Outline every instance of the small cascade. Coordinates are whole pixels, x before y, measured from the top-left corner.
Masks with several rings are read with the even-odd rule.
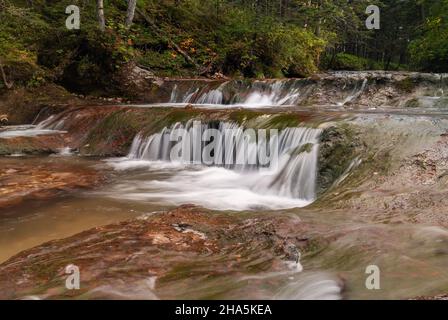
[[[245,80],[232,80],[224,82],[214,81],[179,81],[166,87],[171,93],[169,100],[157,101],[161,103],[202,105],[206,107],[216,106],[223,107],[263,108],[304,106],[318,106],[334,108],[349,107],[376,109],[380,107],[414,108],[418,107],[424,109],[446,109],[448,105],[446,94],[448,86],[447,76],[443,74],[431,74],[371,71],[372,72],[356,72],[340,71],[318,75],[312,78],[300,79],[258,80],[253,81]]]
[[[293,105],[297,103],[300,97],[300,87],[298,83],[294,84],[287,81],[276,81],[265,88],[256,89],[249,93],[243,104],[246,105],[262,106]]]
[[[64,118],[60,119],[58,119],[53,115],[48,118],[44,120],[36,125],[36,129],[42,130],[46,129],[47,130],[52,130],[59,131],[63,129],[65,123],[65,119]]]
[[[9,138],[24,137],[31,137],[43,135],[47,135],[65,133],[65,131],[61,130],[63,125],[60,121],[54,124],[54,116],[50,116],[50,117],[36,125],[31,125],[9,126],[5,127],[0,130],[0,138],[5,138],[5,139]]]
[[[235,105],[249,107],[266,107],[294,105],[298,103],[301,97],[301,91],[302,83],[297,80],[271,80],[269,81],[255,81],[251,84],[240,81],[230,81],[224,82],[217,86],[214,84],[193,85],[187,90],[183,92],[177,85],[173,87],[169,103],[184,103],[208,105]]]
[[[337,105],[343,106],[354,101],[362,95],[366,88],[368,81],[367,79],[364,79],[360,87],[356,86],[351,94],[342,102]]]
[[[137,160],[155,162],[159,161],[171,163],[175,162],[181,165],[197,165],[204,168],[218,168],[229,170],[228,176],[237,175],[239,183],[245,185],[254,193],[301,200],[308,202],[315,201],[316,177],[320,134],[321,130],[307,127],[289,128],[268,133],[243,128],[234,123],[225,122],[202,124],[190,121],[185,125],[178,123],[169,128],[164,128],[161,132],[145,137],[141,134],[136,135],[127,158],[132,161]],[[211,175],[208,179],[200,179],[200,183],[209,183],[215,178]]]

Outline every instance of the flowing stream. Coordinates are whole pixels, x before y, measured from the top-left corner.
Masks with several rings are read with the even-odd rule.
[[[228,254],[207,255],[201,263],[188,260],[188,256],[174,256],[172,252],[160,250],[156,257],[178,263],[191,262],[192,270],[181,270],[176,278],[168,280],[155,289],[153,283],[147,288],[146,282],[132,287],[96,288],[128,297],[144,297],[149,292],[158,298],[222,298],[233,299],[250,298],[273,299],[355,299],[406,298],[443,292],[448,286],[447,255],[448,230],[433,220],[417,220],[428,203],[443,203],[444,175],[420,191],[439,190],[442,195],[432,194],[417,203],[420,212],[410,211],[399,202],[394,211],[386,207],[386,198],[392,194],[400,200],[403,194],[419,201],[419,193],[411,194],[404,178],[388,185],[356,185],[344,195],[362,199],[354,205],[341,208],[319,203],[318,186],[319,157],[323,144],[324,128],[305,122],[295,127],[285,126],[275,132],[249,128],[231,121],[179,121],[149,134],[144,127],[135,137],[125,157],[93,158],[81,157],[67,146],[51,156],[0,157],[0,163],[6,176],[9,170],[17,170],[16,181],[5,181],[0,174],[0,191],[4,197],[8,189],[23,185],[26,178],[19,176],[21,168],[45,168],[50,172],[46,181],[53,179],[52,168],[57,168],[61,174],[95,172],[105,177],[105,181],[89,189],[77,189],[68,193],[57,186],[55,196],[48,200],[44,191],[11,207],[0,208],[0,263],[21,251],[51,240],[64,238],[92,228],[129,219],[149,219],[152,215],[186,204],[195,204],[216,213],[260,219],[267,217],[287,218],[303,223],[303,229],[310,228],[303,238],[300,230],[290,236],[301,241],[311,241],[311,250],[302,254],[298,261],[287,261],[273,270],[260,270],[270,261],[265,247],[245,248],[239,272],[218,275],[213,272],[235,263]],[[381,136],[372,136],[370,143],[378,147],[375,154],[386,149],[393,160],[396,155],[420,155],[443,136],[448,128],[444,91],[436,87],[433,96],[427,94],[417,97],[423,104],[417,110],[430,113],[436,107],[438,112],[423,118],[410,113],[404,115],[388,113],[374,115],[364,110],[344,122],[367,128],[373,132],[381,132]],[[209,108],[236,107],[247,108],[276,107],[298,105],[313,94],[309,83],[298,80],[270,80],[250,82],[237,81],[173,87],[168,101],[172,105],[196,104]],[[0,139],[8,139],[66,133],[68,117],[53,116],[35,125],[3,128],[0,132]],[[354,104],[371,90],[371,82],[361,77],[355,84],[340,88],[333,105],[343,107]],[[367,290],[365,286],[365,267],[372,264],[379,265],[383,276],[381,290]],[[350,178],[362,163],[362,154],[349,160],[350,165],[340,170],[335,186]],[[417,163],[426,170],[434,164],[417,158]],[[369,201],[379,193],[383,200],[371,207]],[[405,179],[421,179],[424,173],[418,172]],[[415,163],[409,161],[398,167],[403,171]],[[340,189],[330,189],[332,195],[339,196]],[[371,176],[378,176],[383,168],[377,168]],[[341,158],[345,152],[337,150]],[[429,213],[431,219],[437,213]]]
[[[128,170],[146,168],[154,174],[162,175],[163,179],[151,180],[142,178],[140,182],[124,181],[110,190],[110,197],[120,197],[131,200],[150,201],[158,203],[180,204],[191,203],[220,210],[277,209],[306,206],[316,198],[316,176],[320,129],[302,127],[284,129],[278,134],[276,144],[270,143],[252,131],[250,136],[244,129],[232,123],[220,123],[215,127],[216,139],[213,147],[209,152],[213,153],[209,165],[204,164],[200,148],[207,148],[204,142],[198,146],[198,163],[195,165],[194,135],[205,136],[211,125],[202,125],[196,128],[190,123],[185,126],[179,123],[170,128],[165,128],[161,132],[145,138],[140,134],[135,137],[129,155],[125,158],[108,160],[108,162],[118,170]],[[177,144],[182,153],[175,161],[171,161],[170,156]],[[268,155],[272,156],[266,159],[266,165],[261,166],[258,155]],[[180,132],[179,139],[173,137],[176,131]]]
[[[301,85],[293,81],[286,81],[279,80],[267,82],[255,82],[249,85],[245,85],[241,83],[229,82],[224,82],[216,88],[212,88],[207,86],[199,87],[193,86],[183,93],[176,84],[172,91],[169,103],[195,104],[202,105],[224,105],[249,107],[267,107],[287,105],[294,105],[301,99]],[[232,90],[236,85],[239,90],[232,95],[226,92],[232,92]]]

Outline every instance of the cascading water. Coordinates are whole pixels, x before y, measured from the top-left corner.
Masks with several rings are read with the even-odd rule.
[[[50,117],[44,120],[36,125],[36,129],[40,129],[53,130],[57,131],[63,129],[65,122],[65,118],[59,119],[54,116],[50,116]]]
[[[332,72],[305,79],[287,79],[250,81],[236,80],[230,80],[225,82],[192,80],[167,83],[164,89],[171,92],[170,98],[152,102],[157,103],[176,105],[192,104],[201,107],[212,107],[229,108],[233,107],[252,108],[262,108],[302,106],[306,107],[319,105],[330,110],[345,108],[352,109],[366,108],[373,110],[384,107],[391,108],[420,108],[428,110],[446,110],[448,103],[446,95],[448,85],[447,76],[443,74],[393,73],[388,73],[376,71],[368,72]]]
[[[367,79],[364,79],[360,87],[359,88],[356,86],[353,91],[353,93],[348,96],[344,101],[338,104],[338,105],[343,106],[354,101],[360,96],[361,96],[364,91],[366,88],[368,81]]]
[[[183,93],[176,84],[173,88],[170,99],[170,103],[186,103],[208,105],[232,105],[250,107],[264,107],[293,105],[297,104],[301,97],[300,89],[303,84],[296,80],[273,80],[269,81],[256,81],[250,84],[237,81],[229,81],[221,84],[215,88],[209,85],[198,86],[194,85]],[[233,92],[236,87],[235,94],[225,94],[228,92]]]
[[[282,129],[275,138],[272,132],[267,135],[258,132],[254,140],[253,131],[249,134],[247,130],[233,123],[223,122],[197,125],[191,121],[185,125],[178,123],[146,138],[141,133],[135,137],[130,151],[126,159],[116,159],[109,161],[118,171],[146,167],[160,176],[156,179],[123,182],[115,192],[109,193],[114,197],[118,196],[130,199],[177,204],[192,203],[215,209],[244,210],[258,208],[267,208],[274,209],[306,206],[315,200],[316,178],[320,129],[303,127]],[[213,140],[208,135],[210,129],[214,130]],[[203,140],[195,147],[194,143],[198,137]],[[176,160],[172,161],[174,152]],[[267,155],[270,161],[264,160]],[[161,180],[160,175],[165,175]]]
[[[55,124],[50,125],[54,119],[53,120],[54,116],[50,116],[50,117],[36,125],[32,125],[10,126],[0,130],[0,138],[5,138],[5,139],[9,138],[22,137],[30,137],[42,135],[49,135],[54,134],[65,133],[66,132],[61,130],[63,123],[59,122]]]

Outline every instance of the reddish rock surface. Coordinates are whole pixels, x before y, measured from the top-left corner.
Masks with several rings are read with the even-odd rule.
[[[170,212],[153,214],[142,218],[92,229],[66,239],[53,241],[23,252],[17,255],[0,265],[0,299],[24,298],[30,295],[41,298],[127,298],[148,299],[181,297],[188,286],[205,279],[216,281],[222,278],[224,282],[219,287],[226,287],[225,277],[231,275],[256,274],[261,271],[270,271],[285,268],[285,260],[295,260],[293,247],[305,251],[309,241],[292,235],[305,234],[306,226],[296,220],[292,221],[286,217],[246,218],[208,212],[193,206],[183,206]],[[65,290],[65,267],[71,264],[78,266],[81,272],[81,290]],[[207,297],[208,292],[200,290],[194,298]],[[169,285],[175,281],[174,293]]]
[[[0,209],[4,209],[21,203],[27,200],[46,199],[51,198],[62,193],[66,193],[81,188],[88,188],[100,183],[103,178],[99,173],[92,169],[77,165],[57,162],[34,163],[23,161],[16,161],[14,162],[10,161],[2,161],[2,167],[0,167]]]
[[[55,134],[51,135],[44,135],[29,137],[18,137],[3,139],[5,138],[0,138],[0,155],[21,154],[48,154],[57,153],[59,149],[65,147],[65,134]]]

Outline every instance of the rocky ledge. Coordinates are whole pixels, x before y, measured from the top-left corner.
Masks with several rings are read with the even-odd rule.
[[[307,235],[307,226],[298,220],[285,217],[271,217],[253,218],[241,215],[215,214],[196,207],[187,205],[169,212],[149,214],[137,219],[92,229],[63,240],[55,240],[22,252],[0,265],[0,299],[41,298],[109,298],[164,299],[184,297],[195,298],[208,298],[220,295],[217,291],[227,287],[226,276],[234,275],[254,275],[264,271],[283,271],[288,268],[288,264],[297,260],[299,252],[305,252],[311,244]],[[65,286],[67,275],[64,269],[69,265],[76,265],[80,271],[81,290],[67,290]],[[224,282],[212,289],[194,289],[206,280]],[[176,285],[169,288],[172,281],[176,281]]]
[[[40,200],[52,198],[62,193],[67,193],[82,188],[88,188],[98,184],[104,179],[97,171],[84,166],[68,165],[62,161],[39,163],[31,163],[23,160],[14,162],[11,160],[1,159],[2,168],[0,168],[0,209],[5,209],[28,200]]]

